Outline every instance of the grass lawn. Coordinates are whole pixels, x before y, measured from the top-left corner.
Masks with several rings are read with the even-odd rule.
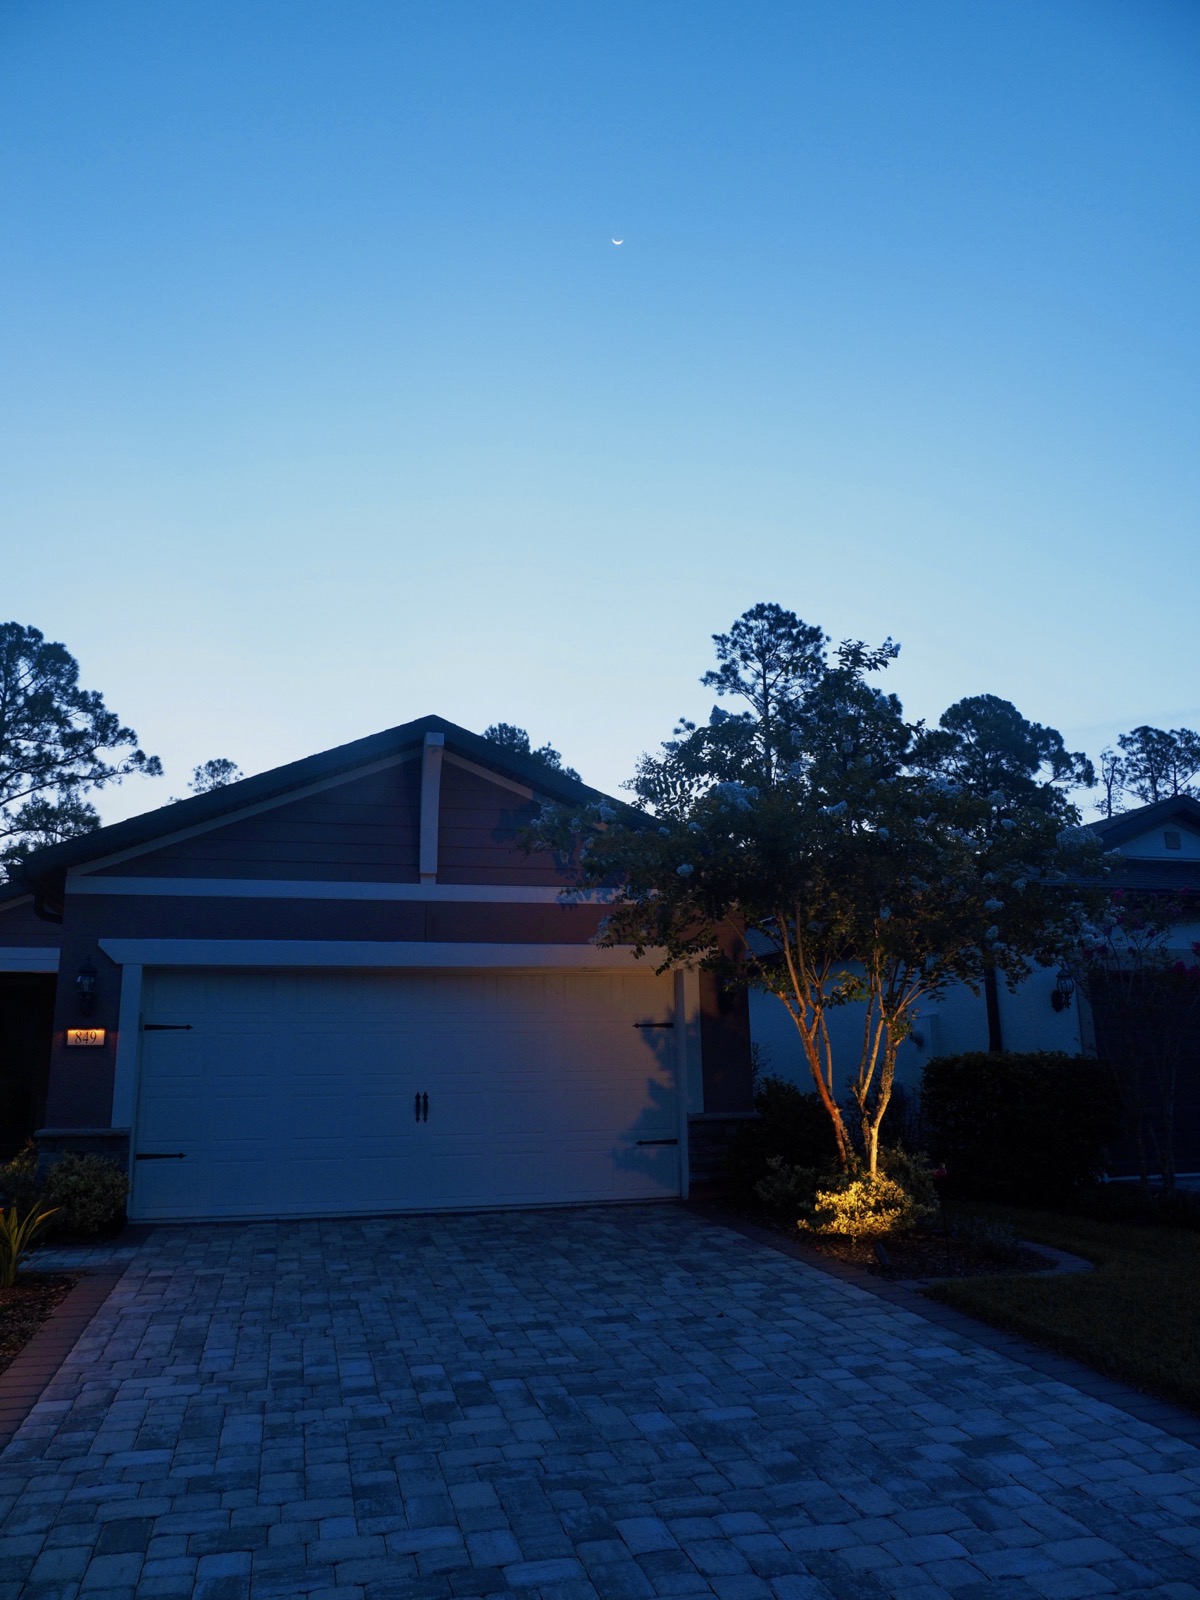
[[[1108,1375],[1200,1411],[1200,1233],[1165,1228],[1136,1226],[999,1206],[964,1206],[960,1210],[1008,1222],[1019,1237],[1066,1250],[1094,1262],[1096,1270],[1085,1274],[1042,1276],[1002,1275],[944,1281],[926,1291],[930,1296],[1087,1364]]]

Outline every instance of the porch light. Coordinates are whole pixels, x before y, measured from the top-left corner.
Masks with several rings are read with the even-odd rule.
[[[90,1015],[95,1011],[98,974],[97,970],[91,962],[87,961],[80,967],[75,982],[78,1009],[81,1015]]]
[[[1071,1000],[1076,988],[1076,982],[1069,969],[1065,966],[1060,968],[1056,979],[1055,988],[1051,995],[1051,1003],[1054,1010],[1060,1013],[1070,1008]]]

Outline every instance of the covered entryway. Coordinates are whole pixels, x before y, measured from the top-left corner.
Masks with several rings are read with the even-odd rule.
[[[0,971],[0,1159],[9,1159],[31,1137],[44,1118],[47,1079],[52,1045],[56,979],[53,973]]]
[[[681,1190],[672,979],[646,971],[461,971],[396,973],[295,970],[280,972],[154,970],[145,978],[131,1216],[141,1220],[341,1214],[670,1197]]]

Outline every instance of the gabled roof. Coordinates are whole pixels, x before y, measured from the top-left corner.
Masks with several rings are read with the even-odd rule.
[[[551,800],[569,805],[584,804],[605,798],[600,791],[546,767],[541,761],[511,752],[438,716],[430,715],[196,796],[187,798],[32,853],[23,864],[19,880],[5,887],[15,894],[55,892],[69,869],[118,852],[149,844],[183,829],[214,823],[251,805],[285,799],[291,793],[421,747],[428,732],[442,733],[446,749],[518,782]]]
[[[1100,836],[1105,845],[1113,848],[1174,821],[1178,821],[1200,832],[1200,801],[1188,796],[1175,796],[1090,824]]]

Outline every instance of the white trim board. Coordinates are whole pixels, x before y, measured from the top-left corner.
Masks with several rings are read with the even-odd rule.
[[[14,972],[57,973],[60,963],[60,950],[52,947],[0,947],[0,972]]]
[[[617,897],[617,889],[580,890],[539,885],[500,885],[362,882],[343,880],[279,880],[244,878],[220,879],[152,877],[77,877],[72,874],[66,879],[67,894],[286,899],[358,900],[587,905],[610,905]]]
[[[147,939],[100,938],[99,948],[121,966],[236,968],[325,968],[395,970],[499,969],[503,970],[570,969],[610,971],[650,970],[663,961],[666,952],[648,949],[640,962],[630,947],[602,948],[590,945],[392,941],[354,941]]]
[[[446,761],[486,781],[514,792],[526,800],[532,800],[535,796],[534,790],[528,786],[486,767],[477,764],[447,749],[445,753]]]
[[[98,858],[71,870],[68,876],[94,872],[216,830],[242,820],[292,803],[377,773],[420,757],[422,752],[421,745],[409,750],[287,792],[278,796],[242,807],[205,822],[165,833],[147,842]]]
[[[436,883],[439,851],[439,826],[441,779],[444,750],[444,734],[431,732],[425,735],[422,756],[418,857],[419,873],[422,884]]]
[[[135,1123],[139,1064],[142,982],[142,968],[135,964],[125,964],[123,968],[118,1022],[111,1115],[113,1126],[127,1126],[132,1129]],[[130,1159],[132,1163],[133,1143],[131,1138]]]

